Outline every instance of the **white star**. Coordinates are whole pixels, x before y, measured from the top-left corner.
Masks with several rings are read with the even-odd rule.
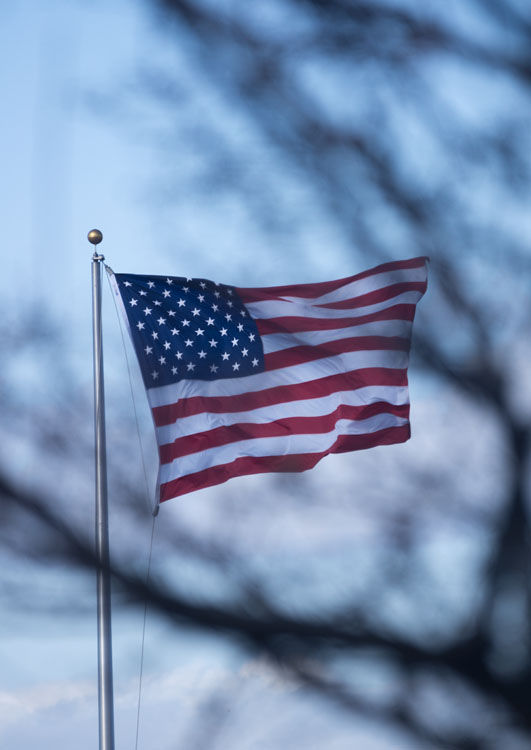
[[[213,304],[212,307],[213,311],[216,312],[218,311],[219,307],[217,304]]]
[[[246,314],[247,314],[245,310],[240,310],[240,315],[242,316],[246,316]]]
[[[164,290],[163,292],[163,296],[166,298],[170,296],[170,291],[168,290]]]
[[[258,365],[258,358],[257,360],[256,358],[252,360],[252,363],[253,367],[259,366]]]
[[[137,299],[133,298],[129,301],[129,303],[132,307],[137,305]]]
[[[189,371],[193,371],[195,368],[195,364],[191,363],[188,363],[187,366],[187,370]]]
[[[152,347],[150,346],[146,346],[144,350],[146,354],[148,354],[152,353]]]
[[[186,281],[189,282],[193,280],[192,277],[186,277]]]
[[[231,315],[227,313],[224,317],[228,321],[232,320],[232,316]]]
[[[255,337],[256,339],[255,334],[251,333],[250,335],[249,333],[249,339],[252,343],[253,341],[254,343]]]
[[[165,341],[164,344],[164,348],[166,351],[171,348],[171,344],[167,341]]]
[[[185,344],[187,347],[192,346],[193,342],[189,339],[188,338],[185,342]]]
[[[153,309],[149,308],[146,306],[143,311],[146,316],[150,314],[151,314],[152,310]]]
[[[227,289],[227,294],[232,295],[233,293],[231,289]]]
[[[199,302],[203,302],[205,298],[204,295],[200,294],[198,296],[198,300]]]
[[[206,287],[206,283],[202,281],[201,280],[200,284],[199,284],[202,289],[205,289]]]
[[[156,332],[152,332],[152,337],[154,340],[158,339],[158,333]]]
[[[166,281],[167,284],[170,285],[173,283],[173,279],[167,278]]]
[[[243,324],[239,323],[237,327],[239,332],[242,332],[244,327]]]
[[[181,298],[177,301],[178,306],[181,307],[185,305],[186,303],[184,302],[186,301]]]
[[[179,334],[179,330],[175,328],[172,328],[171,331],[172,335],[176,335]]]
[[[144,290],[140,290],[139,292],[140,296],[146,296],[147,294]]]
[[[223,336],[227,335],[227,330],[226,328],[222,328],[220,331],[220,335]]]
[[[195,332],[197,336],[203,335],[204,333],[204,329],[197,328]]]
[[[227,303],[228,307],[231,308],[233,307],[233,302],[229,300]]]
[[[217,298],[221,297],[220,296],[220,292],[216,290],[214,293],[214,296]]]
[[[154,379],[156,380],[158,377],[158,373],[157,371],[154,371],[151,373],[153,378]]]
[[[199,309],[195,308],[192,311],[192,315],[196,316],[200,314],[200,313]]]
[[[175,366],[174,365],[171,369],[172,374],[175,375],[177,374],[178,370],[179,369]]]
[[[242,349],[241,352],[242,356],[246,357],[248,353],[248,349],[246,348]]]
[[[186,319],[183,319],[182,323],[183,327],[184,325],[185,327],[190,325],[190,321]]]
[[[175,312],[174,310],[168,310],[168,314],[170,317],[174,317],[176,313]]]
[[[145,324],[144,323],[139,321],[136,326],[138,329],[139,330],[143,330],[145,328]]]
[[[165,324],[166,320],[165,318],[161,317],[159,317],[159,319],[157,321],[159,325]]]
[[[214,323],[214,319],[210,317],[206,320],[207,325],[213,325]]]
[[[239,370],[240,366],[238,363],[234,363],[232,366],[233,370],[235,371]]]
[[[206,351],[205,353],[202,349],[198,354],[200,359],[205,358],[206,356]]]
[[[230,355],[229,353],[223,353],[222,356],[222,358],[224,361],[229,359]]]
[[[166,359],[164,356],[160,356],[158,359],[158,360],[162,366],[163,363],[164,365],[166,361]]]
[[[217,345],[217,341],[213,339],[212,338],[209,342],[210,346],[212,347],[216,347]]]
[[[214,364],[213,363],[210,367],[210,371],[214,373],[216,373],[218,369],[218,367]]]
[[[129,287],[132,285],[131,282],[127,281],[125,281],[123,282],[124,286]]]
[[[186,292],[190,291],[189,290],[189,287],[182,287],[182,290]]]
[[[237,345],[238,344],[238,340],[237,338],[233,338],[231,342],[233,346],[233,347]]]
[[[156,306],[159,306],[163,303],[159,302],[161,301],[155,300],[154,303]]]
[[[183,354],[181,353],[183,352],[177,351],[175,354],[175,355],[179,360],[182,359]]]
[[[148,285],[150,289],[154,287],[154,282],[149,280]]]

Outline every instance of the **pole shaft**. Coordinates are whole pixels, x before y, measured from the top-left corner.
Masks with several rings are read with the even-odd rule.
[[[99,713],[99,750],[114,750],[113,674],[112,669],[111,601],[109,557],[107,478],[104,391],[101,310],[101,266],[103,257],[94,252],[92,264],[93,317],[94,388],[95,456],[95,477],[96,481],[95,496],[96,546],[97,570],[97,620],[98,642],[98,691]]]

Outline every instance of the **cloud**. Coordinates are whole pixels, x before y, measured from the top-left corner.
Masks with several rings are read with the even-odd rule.
[[[46,683],[22,690],[9,692],[5,691],[0,692],[0,731],[12,724],[20,722],[38,712],[52,708],[60,704],[75,703],[95,698],[96,692],[94,684],[88,681],[73,682],[68,680],[63,682]]]

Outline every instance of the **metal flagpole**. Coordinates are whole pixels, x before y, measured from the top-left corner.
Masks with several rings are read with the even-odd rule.
[[[97,594],[98,664],[99,738],[99,750],[114,750],[114,727],[111,617],[111,609],[109,556],[107,481],[104,396],[101,308],[101,273],[104,256],[98,253],[95,248],[92,261],[93,323],[94,399],[96,486],[95,492],[96,522]],[[96,228],[87,233],[89,242],[96,247],[102,240],[102,233]]]

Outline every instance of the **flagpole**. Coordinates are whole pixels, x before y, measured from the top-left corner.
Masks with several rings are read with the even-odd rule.
[[[98,677],[99,731],[99,750],[114,750],[114,727],[111,616],[111,600],[109,558],[108,513],[105,420],[101,309],[101,273],[104,256],[98,253],[95,247],[92,259],[94,396],[95,452],[96,472],[95,503],[97,583]],[[88,241],[96,247],[102,240],[102,233],[94,228],[88,234]]]

